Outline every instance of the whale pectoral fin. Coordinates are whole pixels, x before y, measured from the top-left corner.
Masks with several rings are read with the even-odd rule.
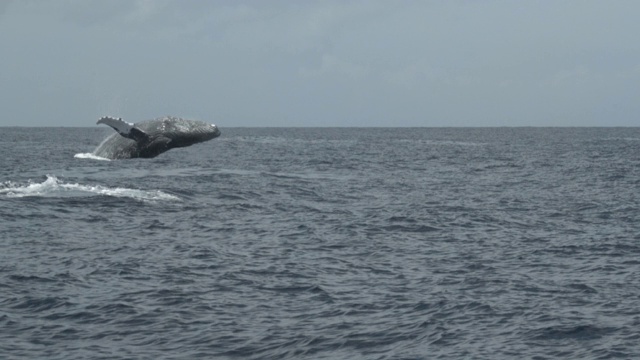
[[[147,146],[150,147],[154,147],[158,148],[167,149],[171,148],[170,143],[173,141],[169,138],[164,136],[159,136],[155,138],[150,142],[149,142]]]
[[[173,141],[169,138],[164,136],[157,136],[147,142],[144,146],[139,156],[141,157],[150,158],[154,157],[172,148],[171,143]]]
[[[103,124],[107,125],[111,127],[122,136],[136,141],[137,142],[145,142],[149,140],[149,136],[143,131],[137,128],[133,124],[123,121],[122,118],[118,118],[110,117],[106,116],[101,118],[97,122],[97,124]]]

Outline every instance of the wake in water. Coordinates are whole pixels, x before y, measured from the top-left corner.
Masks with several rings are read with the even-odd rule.
[[[16,198],[21,197],[71,197],[106,196],[130,198],[145,201],[152,201],[181,200],[177,197],[158,190],[143,190],[123,188],[111,188],[98,185],[93,186],[74,183],[66,183],[51,175],[47,175],[46,180],[40,183],[29,181],[27,185],[22,185],[9,181],[0,184],[0,195]]]

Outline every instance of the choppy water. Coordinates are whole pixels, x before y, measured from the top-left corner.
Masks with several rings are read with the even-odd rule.
[[[389,359],[640,358],[640,201],[640,129],[538,129],[224,129],[220,138],[184,149],[174,149],[153,159],[105,161],[73,155],[91,152],[108,133],[108,129],[1,128],[0,143],[0,359],[153,359],[236,358]]]

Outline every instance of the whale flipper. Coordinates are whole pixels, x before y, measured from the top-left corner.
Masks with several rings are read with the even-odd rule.
[[[137,142],[149,142],[149,135],[143,131],[138,128],[133,124],[123,121],[122,118],[115,118],[106,116],[101,118],[97,122],[97,124],[103,124],[107,125],[111,127],[122,136],[133,140]]]

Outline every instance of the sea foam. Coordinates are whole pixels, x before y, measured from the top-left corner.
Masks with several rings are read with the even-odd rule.
[[[30,181],[26,184],[19,184],[9,181],[0,184],[0,194],[9,197],[71,197],[98,196],[98,195],[107,196],[129,198],[146,201],[151,201],[180,200],[180,197],[165,193],[159,190],[143,190],[118,187],[112,188],[99,185],[91,185],[65,182],[52,175],[47,175],[43,182],[36,182]]]

